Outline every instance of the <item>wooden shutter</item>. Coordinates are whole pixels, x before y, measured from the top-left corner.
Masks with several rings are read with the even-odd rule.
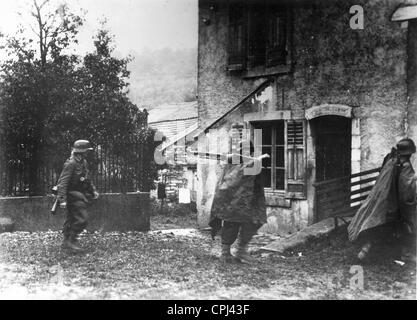
[[[247,46],[247,11],[245,5],[241,3],[232,3],[229,7],[229,46],[228,71],[234,71],[243,70],[246,68]]]
[[[267,8],[268,12],[267,25],[268,38],[266,52],[266,66],[270,67],[286,63],[286,59],[287,51],[286,53],[287,33],[287,21],[288,11],[285,7],[279,6],[268,6]]]
[[[286,145],[287,153],[287,176],[286,197],[291,198],[300,198],[304,199],[306,196],[306,186],[305,171],[306,161],[305,126],[305,121],[301,120],[289,120],[286,127],[287,133],[286,137],[287,147]]]
[[[247,64],[248,70],[257,66],[264,66],[266,59],[266,44],[267,40],[266,35],[266,25],[265,21],[266,9],[262,0],[260,3],[249,6],[248,15],[248,59]]]
[[[230,137],[229,140],[229,152],[233,154],[234,152],[234,154],[238,153],[239,145],[240,142],[242,141],[243,133],[244,126],[240,124],[232,124]]]

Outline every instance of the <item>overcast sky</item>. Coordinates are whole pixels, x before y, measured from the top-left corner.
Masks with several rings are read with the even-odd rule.
[[[80,42],[79,49],[80,54],[92,49],[92,37],[99,26],[99,22],[103,17],[107,18],[109,30],[115,35],[118,53],[126,54],[135,51],[141,51],[145,48],[156,49],[165,47],[176,48],[188,48],[197,47],[197,0],[66,0],[72,10],[81,8],[87,10],[85,23],[81,30],[79,37]],[[28,4],[32,0],[0,0],[0,31],[7,34],[14,33],[19,21],[26,19],[17,14],[17,12],[28,12]],[[63,3],[63,0],[51,0],[55,3]]]

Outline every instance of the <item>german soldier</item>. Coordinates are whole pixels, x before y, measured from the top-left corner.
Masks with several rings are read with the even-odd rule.
[[[70,158],[65,162],[63,170],[58,181],[58,199],[60,204],[60,208],[67,210],[66,220],[63,227],[63,231],[64,239],[62,245],[62,249],[68,249],[75,252],[80,252],[84,250],[78,246],[77,241],[78,235],[86,228],[88,216],[87,213],[87,207],[92,199],[97,199],[99,195],[89,177],[88,165],[86,160],[88,151],[94,150],[90,146],[89,140],[77,140],[74,144]]]
[[[411,155],[416,152],[416,147],[414,142],[412,139],[406,138],[398,142],[397,146],[400,169],[398,175],[398,201],[399,211],[398,232],[402,247],[402,252],[401,259],[406,260],[415,259],[416,215],[416,182],[415,172],[410,161]]]
[[[263,156],[244,162],[243,156],[246,154],[253,156],[254,150],[253,144],[248,141],[241,141],[238,150],[240,154],[237,165],[233,163],[231,154],[227,158],[228,163],[224,167],[223,174],[217,185],[212,207],[209,225],[212,227],[212,234],[213,238],[221,228],[221,237],[222,249],[220,259],[222,262],[229,263],[237,262],[250,263],[254,261],[248,251],[248,246],[253,237],[261,226],[267,222],[265,198],[261,174],[250,174],[246,175],[244,171],[246,167],[253,167],[256,162],[259,166]],[[231,247],[237,239],[237,249],[233,257],[231,253]]]
[[[354,242],[362,233],[368,239],[358,255],[358,259],[363,260],[366,258],[371,248],[387,230],[395,230],[398,238],[400,239],[402,247],[402,259],[406,260],[411,259],[416,255],[411,252],[415,244],[416,224],[416,182],[415,173],[410,161],[411,155],[416,152],[416,147],[414,141],[408,138],[399,141],[396,146],[384,159],[382,169],[378,178],[368,198],[363,204],[354,217],[348,227],[349,239]]]

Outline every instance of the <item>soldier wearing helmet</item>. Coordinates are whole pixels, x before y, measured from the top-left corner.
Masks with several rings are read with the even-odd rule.
[[[64,239],[62,245],[63,249],[68,249],[72,251],[79,252],[83,250],[77,243],[78,235],[87,227],[87,206],[91,199],[97,199],[99,195],[94,186],[91,182],[88,175],[87,153],[93,150],[90,146],[89,140],[77,140],[74,144],[71,156],[65,163],[57,185],[58,198],[61,209],[67,209],[67,213],[66,220],[63,227],[63,231]]]
[[[416,152],[416,148],[415,144],[413,140],[409,138],[404,138],[397,143],[397,151],[400,156],[410,156],[414,153]]]
[[[416,182],[415,173],[410,161],[411,155],[416,152],[416,147],[414,141],[408,138],[404,138],[399,141],[389,154],[388,153],[384,159],[382,168],[378,178],[369,196],[360,208],[352,220],[348,227],[349,240],[354,241],[360,236],[367,241],[362,247],[357,257],[361,260],[365,259],[368,255],[373,245],[386,238],[386,232],[394,233],[399,241],[401,248],[401,260],[415,260],[416,211]]]
[[[398,234],[402,243],[402,260],[408,260],[416,256],[412,252],[414,245],[415,247],[416,224],[416,191],[415,172],[410,161],[411,155],[416,152],[416,148],[414,140],[407,138],[401,140],[397,143],[398,163],[399,168],[398,177],[398,211],[399,215],[398,228]]]
[[[213,239],[221,229],[221,242],[222,246],[220,260],[225,263],[241,262],[246,263],[250,263],[255,260],[250,256],[248,248],[251,240],[261,226],[267,222],[264,190],[263,187],[262,176],[255,170],[250,174],[245,174],[245,167],[250,167],[255,168],[256,161],[260,167],[262,157],[254,158],[254,147],[250,140],[241,140],[239,142],[236,154],[231,154],[227,156],[227,164],[223,166],[224,172],[217,184],[211,212],[209,225],[211,226]],[[237,249],[233,256],[231,253],[231,246],[237,241]]]

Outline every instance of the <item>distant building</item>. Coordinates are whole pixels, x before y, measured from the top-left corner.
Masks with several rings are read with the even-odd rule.
[[[159,171],[159,181],[167,184],[166,192],[169,198],[178,199],[178,188],[185,188],[190,190],[191,197],[191,201],[196,202],[196,160],[192,157],[186,156],[186,148],[192,145],[193,141],[193,135],[198,127],[198,119],[197,102],[187,102],[189,103],[165,104],[149,110],[148,123],[150,127],[159,131],[165,138],[163,142],[161,141],[163,152],[169,169]]]
[[[168,141],[172,138],[198,122],[198,106],[196,101],[194,102],[172,104],[164,104],[149,110],[148,121],[149,127],[153,128],[163,133]]]

